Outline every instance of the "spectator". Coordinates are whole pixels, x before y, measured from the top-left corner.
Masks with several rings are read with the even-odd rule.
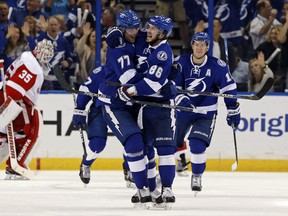
[[[95,56],[96,46],[95,42],[96,38],[96,31],[91,27],[90,23],[86,23],[83,27],[83,34],[79,41],[77,42],[76,51],[79,57],[80,61],[80,72],[77,77],[79,78],[78,81],[79,84],[83,83],[91,73],[96,67]]]
[[[235,47],[238,49],[242,47],[243,41],[242,23],[240,20],[240,13],[241,5],[240,1],[234,0],[221,0],[220,2],[219,0],[215,6],[214,12],[215,10],[215,14],[214,16],[220,20],[222,25],[221,30],[221,35],[223,38],[227,38],[233,45]]]
[[[23,30],[23,27],[29,31],[22,32],[26,35],[24,36],[28,37],[31,36],[34,40],[39,36],[39,32],[37,31],[39,31],[37,27],[41,27],[39,26],[41,25],[39,21],[37,21],[35,17],[31,16],[26,16],[28,17],[25,17],[23,26],[22,27]]]
[[[236,66],[235,70],[230,72],[232,72],[232,76],[234,80],[237,85],[237,91],[248,91],[248,82],[249,66],[248,62],[243,61],[240,57],[237,51],[238,50],[235,50]]]
[[[2,32],[6,31],[9,24],[14,23],[8,19],[8,16],[9,10],[8,6],[6,2],[0,1],[0,31]]]
[[[287,62],[288,44],[287,36],[288,30],[288,10],[286,10],[285,11],[285,22],[280,31],[277,38],[281,44],[281,55],[282,53],[284,54],[280,57],[283,59],[282,62],[281,68],[286,76],[286,85],[285,89],[288,89],[288,60]],[[287,8],[288,9],[288,1],[284,4],[283,8]]]
[[[258,92],[261,89],[268,78],[274,78],[273,73],[267,64],[265,64],[264,54],[261,52],[258,53],[258,58],[252,58],[249,62],[249,74],[248,91],[254,92]],[[270,89],[270,91],[273,91],[273,89]]]
[[[171,17],[169,14],[171,11],[174,21],[178,23],[179,27],[180,36],[182,40],[182,48],[181,53],[190,53],[190,41],[188,29],[186,22],[186,15],[182,0],[156,0],[156,6],[155,13],[158,15],[163,15],[167,17]]]
[[[272,8],[269,0],[259,0],[256,5],[258,15],[251,21],[249,34],[250,34],[252,41],[254,50],[262,43],[266,40],[269,29],[274,26],[279,24],[281,23],[277,20],[275,18],[277,14],[277,10]]]
[[[268,37],[266,41],[260,44],[256,50],[258,52],[263,52],[264,54],[265,59],[267,60],[277,48],[280,48],[281,50],[268,65],[270,69],[271,69],[273,73],[275,78],[274,87],[274,91],[279,92],[283,92],[285,88],[285,83],[286,71],[284,70],[283,69],[288,67],[287,56],[288,49],[287,45],[281,45],[280,41],[278,39],[278,35],[283,27],[280,25],[278,25],[271,28],[268,34]]]
[[[19,27],[13,24],[12,24],[8,26],[8,30],[6,36],[7,37],[2,38],[0,42],[0,54],[4,60],[4,70],[6,71],[9,65],[11,65],[14,60],[19,57],[22,53],[23,52],[29,50],[28,48],[27,50],[27,43],[26,39],[24,35]]]
[[[71,46],[64,36],[60,34],[60,24],[58,20],[55,16],[51,16],[53,17],[48,18],[48,23],[47,32],[43,32],[38,38],[37,36],[37,41],[40,41],[44,39],[44,38],[51,41],[54,47],[54,56],[50,62],[52,68],[56,65],[60,66],[61,67],[63,72],[67,73],[73,62],[72,57]],[[45,80],[42,89],[49,90],[47,89],[60,90],[62,89],[54,74],[53,68],[49,75],[45,76]],[[67,79],[69,79],[68,76]]]
[[[73,0],[45,0],[44,3],[44,9],[45,13],[47,16],[48,17],[55,15],[61,14],[61,15],[65,16],[65,19],[69,18],[68,17],[68,15],[72,8],[75,3],[75,1]]]
[[[284,0],[282,10],[282,14],[280,18],[280,21],[284,24],[286,21],[286,15],[288,11],[288,0]]]
[[[116,17],[117,13],[116,9],[115,9],[111,7],[107,7],[107,9],[106,7],[102,13],[102,35],[106,35],[108,28],[113,26],[116,25]]]
[[[27,0],[27,8],[22,8],[14,9],[11,16],[11,21],[15,22],[18,26],[22,26],[24,22],[25,17],[29,15],[34,17],[38,20],[42,14],[46,20],[46,17],[42,11],[41,8],[42,7],[41,2],[40,0]]]

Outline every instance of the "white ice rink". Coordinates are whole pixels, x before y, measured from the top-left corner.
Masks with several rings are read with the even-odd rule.
[[[0,216],[7,216],[83,216],[143,216],[171,216],[233,216],[284,216],[288,215],[288,173],[255,173],[233,172],[206,172],[203,177],[203,191],[195,197],[190,189],[190,177],[175,177],[173,190],[176,197],[176,202],[171,210],[155,209],[146,210],[140,209],[134,209],[130,201],[131,196],[134,194],[134,190],[126,188],[121,171],[93,171],[91,181],[87,188],[84,188],[82,183],[79,178],[78,171],[42,171],[37,173],[33,180],[27,181],[12,181],[4,180],[4,171],[1,169],[0,178]]]

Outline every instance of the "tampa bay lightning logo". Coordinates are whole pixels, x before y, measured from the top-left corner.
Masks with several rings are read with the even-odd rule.
[[[220,18],[222,22],[226,21],[230,16],[230,9],[227,3],[223,2],[221,2],[217,5],[216,5],[215,9],[216,13],[215,12],[215,17]]]
[[[160,51],[157,53],[157,57],[160,61],[164,61],[167,60],[168,56],[167,58],[167,53],[164,51]]]
[[[217,62],[221,67],[226,67],[226,62],[222,61],[224,60],[218,59]]]
[[[206,89],[206,83],[204,81],[205,77],[197,79],[190,78],[192,79],[187,79],[186,81],[187,85],[186,83],[186,88],[187,90],[196,91],[194,90],[201,91],[205,91]],[[191,97],[195,97],[199,95],[196,94],[187,94]]]

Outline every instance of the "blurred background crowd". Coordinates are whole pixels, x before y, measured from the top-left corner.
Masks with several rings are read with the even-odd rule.
[[[287,39],[288,21],[288,0],[178,0],[101,0],[101,65],[105,64],[107,45],[105,41],[105,35],[108,28],[116,24],[116,16],[118,12],[129,8],[135,10],[142,20],[143,24],[151,17],[155,15],[163,15],[171,17],[174,22],[174,29],[169,41],[173,49],[175,56],[182,54],[191,54],[190,39],[195,32],[212,30],[213,34],[209,36],[213,42],[210,48],[210,54],[229,63],[230,70],[237,84],[238,91],[255,91],[265,77],[273,77],[276,81],[271,91],[284,92],[288,90],[288,43]],[[45,80],[42,90],[62,90],[53,73],[53,66],[57,65],[61,67],[67,81],[76,88],[86,79],[96,66],[96,21],[96,0],[8,0],[0,1],[0,59],[4,59],[5,70],[23,51],[33,50],[37,42],[45,38],[52,41],[56,52],[50,63],[52,70]],[[213,16],[213,26],[209,26],[208,21]],[[228,49],[228,59],[225,53]],[[229,42],[225,48],[225,41]]]

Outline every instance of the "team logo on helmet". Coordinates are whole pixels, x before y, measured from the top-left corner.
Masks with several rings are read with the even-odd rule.
[[[161,61],[163,61],[167,60],[168,56],[167,58],[167,53],[163,51],[161,51],[157,53],[157,58]]]

